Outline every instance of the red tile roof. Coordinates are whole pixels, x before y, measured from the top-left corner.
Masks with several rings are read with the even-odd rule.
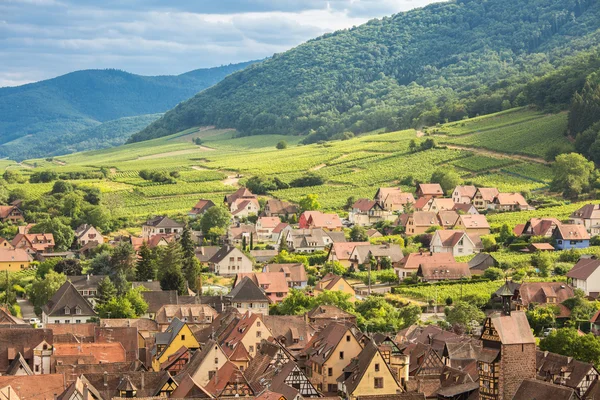
[[[53,400],[62,393],[66,389],[64,376],[61,374],[46,374],[40,375],[0,376],[0,389],[10,385],[20,398],[26,400]]]
[[[126,357],[125,350],[121,343],[117,342],[111,343],[54,343],[54,356],[63,356],[92,355],[100,363],[111,363],[126,362]]]

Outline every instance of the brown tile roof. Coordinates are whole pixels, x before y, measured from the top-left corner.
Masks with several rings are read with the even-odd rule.
[[[498,189],[496,188],[478,188],[478,191],[481,195],[483,200],[488,202],[492,202],[494,199],[499,193]]]
[[[265,209],[268,209],[271,214],[282,214],[280,215],[289,214],[298,214],[298,207],[291,203],[277,199],[268,199],[265,206]]]
[[[455,188],[454,192],[458,192],[459,197],[466,197],[473,198],[477,192],[477,188],[475,186],[471,185],[460,185]]]
[[[219,250],[221,248],[218,246],[202,246],[197,248],[195,254],[199,261],[203,263],[207,263]]]
[[[421,252],[419,253],[412,253],[405,256],[400,262],[401,268],[417,270],[422,263],[435,264],[441,265],[442,264],[454,263],[455,261],[454,256],[450,253],[439,253]]]
[[[557,226],[554,232],[554,235],[564,240],[589,240],[590,236],[586,229],[584,225],[566,224],[562,224]]]
[[[17,209],[17,207],[13,206],[0,206],[0,218],[3,219],[7,218],[11,212],[15,209]]]
[[[459,217],[459,215],[456,211],[448,210],[441,210],[443,211],[439,211],[437,215],[439,222],[440,225],[445,228],[452,228],[456,223]]]
[[[548,298],[555,298],[555,303],[561,303],[570,298],[574,297],[574,292],[573,288],[563,282],[525,282],[520,285],[519,292],[520,298],[523,305],[527,306],[532,303],[543,304],[548,303]]]
[[[247,396],[252,396],[255,394],[243,374],[233,363],[228,361],[224,364],[207,384],[204,389],[215,396],[220,396],[223,391],[229,383],[240,386],[240,391],[242,386],[247,385],[248,391],[244,394]]]
[[[536,251],[551,251],[555,250],[553,246],[549,243],[532,243],[528,246],[532,249]]]
[[[218,312],[208,305],[204,304],[164,304],[156,313],[155,320],[159,323],[165,324],[171,319],[176,318],[189,323],[211,323],[213,319],[217,316]]]
[[[581,382],[586,379],[586,375],[595,371],[594,364],[577,360],[571,357],[545,351],[538,351],[536,353],[536,367],[538,376],[544,377],[547,380],[551,380],[557,376],[566,376],[565,386],[575,389],[577,389]]]
[[[600,265],[600,260],[593,258],[580,258],[573,268],[565,275],[569,278],[572,278],[585,280],[589,278],[596,270]]]
[[[262,317],[265,325],[271,332],[274,338],[285,347],[289,350],[293,352],[301,350],[312,337],[317,330],[305,320],[304,316],[286,315],[270,315]]]
[[[189,374],[185,373],[181,379],[180,379],[178,387],[171,393],[170,398],[214,398],[214,396],[205,390],[202,386],[195,382]]]
[[[434,226],[438,225],[439,221],[435,212],[416,211],[412,215],[413,222],[415,226],[428,227]]]
[[[129,319],[124,318],[120,319],[100,319],[100,326],[105,327],[135,327],[139,331],[146,331],[155,332],[160,331],[160,329],[157,322],[151,319],[147,318],[143,318]]]
[[[525,229],[525,225],[527,224],[517,224],[513,229],[513,233],[517,236],[521,236],[523,233]]]
[[[96,323],[64,324],[51,324],[49,323],[45,325],[45,329],[51,329],[54,335],[61,335],[72,334],[81,341],[93,341],[94,337],[94,330],[97,325]]]
[[[266,390],[259,395],[255,397],[255,400],[280,400],[283,396],[283,394],[282,394],[268,390]]]
[[[56,343],[54,345],[54,356],[67,356],[90,355],[94,357],[99,363],[121,363],[127,361],[124,347],[120,343],[116,342],[117,343],[78,343],[74,344]]]
[[[171,290],[169,291],[145,291],[141,292],[142,296],[147,304],[148,304],[148,308],[147,312],[152,313],[156,313],[163,305],[168,304],[178,304],[178,298],[177,291]]]
[[[450,211],[454,208],[454,200],[450,198],[434,198],[432,201],[432,208],[434,204],[437,208],[436,212],[437,211],[443,210]]]
[[[43,310],[47,315],[54,316],[62,316],[67,315],[65,312],[66,306],[71,310],[69,315],[75,317],[78,315],[83,319],[86,317],[95,317],[96,314],[92,306],[76,289],[71,282],[66,281],[52,297],[43,308]],[[81,310],[79,314],[76,314],[77,307]]]
[[[535,399],[558,400],[575,400],[577,397],[573,389],[563,386],[556,385],[551,383],[545,382],[535,379],[524,379],[513,398],[514,400],[519,399]]]
[[[203,213],[210,208],[216,205],[214,203],[212,200],[200,199],[194,206],[190,212],[190,214],[196,214]]]
[[[158,396],[160,391],[165,384],[173,379],[167,371],[161,371],[157,372],[151,371],[135,371],[133,372],[103,373],[92,373],[84,374],[82,380],[88,383],[101,394],[104,399],[111,399],[115,397],[119,397],[119,391],[118,387],[128,380],[137,388],[137,398],[151,397]]]
[[[535,343],[535,339],[532,333],[525,313],[521,311],[513,311],[510,316],[499,313],[492,314],[489,318],[499,336],[503,345],[518,344],[526,344]]]
[[[30,364],[30,367],[33,367],[33,349],[44,341],[51,345],[53,344],[53,332],[48,329],[22,328],[8,328],[6,324],[5,327],[0,328],[0,373],[4,373],[9,365],[9,360],[11,360],[20,352]]]
[[[309,226],[325,229],[337,229],[342,228],[342,224],[338,214],[332,213],[327,214],[319,212],[312,212],[309,217],[307,221]]]
[[[447,247],[454,247],[462,238],[466,236],[466,233],[462,231],[446,230],[439,230],[435,232],[434,236],[438,236],[440,238],[442,246]]]
[[[300,354],[307,357],[312,362],[322,365],[327,361],[332,354],[333,349],[337,346],[347,333],[352,334],[352,333],[346,325],[339,323],[330,323],[315,334]]]
[[[418,211],[422,210],[432,199],[432,197],[430,196],[424,196],[419,198],[418,198],[414,204],[414,209]]]
[[[415,203],[415,199],[413,193],[403,192],[399,189],[397,189],[397,192],[390,193],[382,198],[386,204],[390,203],[396,205],[404,205],[410,203]]]
[[[418,188],[423,195],[432,195],[430,196],[439,195],[443,195],[444,193],[442,188],[440,184],[434,183],[429,183],[427,184],[420,184],[419,183]]]
[[[29,325],[29,323],[24,321],[23,319],[16,317],[12,315],[9,309],[3,306],[0,306],[0,326],[3,325],[18,325],[22,324],[25,325]]]
[[[469,215],[459,215],[459,219],[462,223],[466,229],[472,229],[485,228],[489,229],[490,227],[485,215],[478,214],[474,215],[467,214]]]
[[[260,205],[257,199],[237,199],[231,204],[236,206],[235,211],[232,212],[232,215],[236,215],[244,211],[250,204],[254,204],[254,205],[256,209],[260,209]]]
[[[144,225],[156,227],[160,227],[183,228],[184,224],[181,223],[169,218],[165,216],[157,216],[147,220],[144,224]]]
[[[59,374],[46,374],[42,375],[33,375],[29,376],[25,375],[15,376],[0,376],[0,389],[10,385],[12,388],[22,400],[53,400],[64,391],[66,387],[63,375]]]
[[[315,307],[307,313],[308,319],[327,319],[344,321],[345,320],[353,320],[356,318],[354,315],[347,312],[335,306],[331,305],[320,305]]]
[[[13,240],[12,245],[16,247],[20,242],[25,241],[27,248],[31,248],[37,252],[44,252],[49,248],[53,248],[55,244],[53,234],[49,233],[43,233],[31,234],[17,234]]]
[[[369,245],[369,242],[343,242],[339,243],[333,243],[331,251],[335,253],[337,260],[349,260],[352,253],[355,247],[359,245]]]
[[[458,262],[438,264],[439,263],[429,263],[425,262],[420,264],[417,275],[422,277],[426,280],[446,280],[459,279],[464,277],[468,279],[471,275],[468,263],[458,263]]]
[[[591,219],[596,213],[596,217],[600,216],[600,204],[586,204],[577,210],[573,212],[570,216],[572,218]]]
[[[514,192],[510,193],[500,193],[495,196],[494,202],[502,206],[510,206],[515,205],[524,206],[528,206],[528,204],[524,197],[519,193]]]
[[[268,264],[265,268],[265,272],[283,272],[287,275],[288,273],[290,277],[285,279],[292,282],[304,282],[308,280],[308,279],[304,265],[301,263],[296,263],[292,264]]]
[[[126,360],[128,362],[133,362],[139,359],[139,344],[138,329],[135,327],[106,327],[96,326],[94,332],[94,341],[97,343],[118,343],[122,345],[125,350]]]
[[[464,213],[465,213],[469,212],[472,208],[476,213],[476,210],[472,204],[462,203],[455,203],[452,209],[454,211],[460,211]]]
[[[274,228],[272,232],[276,234],[280,233],[286,228],[291,225],[281,222]]]
[[[54,365],[57,374],[64,374],[68,384],[76,380],[76,378],[84,374],[104,373],[105,371],[109,373],[134,372],[141,368],[141,363],[138,361],[134,362],[116,363],[98,364],[100,363],[92,364],[64,363],[61,365]]]
[[[274,228],[278,226],[281,222],[280,218],[278,217],[260,217],[259,219],[258,217],[257,225],[259,221],[261,225],[264,228]]]
[[[337,380],[345,383],[346,395],[352,395],[358,386],[359,386],[373,359],[379,352],[378,348],[373,341],[368,340],[365,346],[358,355],[357,357],[353,358],[349,364],[343,370],[343,375]],[[385,361],[383,368],[389,368],[388,364]],[[389,373],[393,376],[394,374],[390,369]]]
[[[248,277],[263,290],[266,294],[275,293],[282,293],[287,294],[289,291],[289,287],[284,272],[266,272],[258,273],[253,272],[249,273],[238,273],[234,283],[234,287],[246,277]]]
[[[32,257],[23,249],[19,248],[15,249],[7,248],[0,248],[0,262],[32,262]]]
[[[230,205],[234,203],[236,200],[244,198],[251,199],[255,199],[256,197],[251,191],[244,187],[241,187],[232,194],[228,195],[225,196],[225,202]]]
[[[543,235],[550,230],[559,225],[561,225],[561,222],[555,218],[531,218],[524,226],[524,230],[533,235]]]
[[[373,208],[377,208],[381,209],[381,206],[374,200],[361,198],[356,201],[355,202],[352,206],[352,209],[355,209],[361,212],[367,212],[373,209]]]

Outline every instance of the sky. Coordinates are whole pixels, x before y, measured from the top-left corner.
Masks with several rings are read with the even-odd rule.
[[[369,20],[426,5],[434,0],[134,0],[0,0],[0,86],[14,86],[50,78],[80,69],[115,68],[143,75],[179,74],[195,69],[260,59],[282,52],[324,33],[359,25]]]

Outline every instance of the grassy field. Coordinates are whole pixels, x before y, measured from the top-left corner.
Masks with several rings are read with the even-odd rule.
[[[551,169],[540,161],[518,159],[514,154],[521,153],[540,158],[550,144],[565,141],[562,135],[566,118],[564,114],[546,115],[522,108],[491,115],[439,126],[428,130],[439,144],[457,145],[462,148],[441,148],[415,153],[408,151],[411,140],[422,141],[414,130],[386,133],[376,132],[348,140],[306,145],[299,144],[302,137],[278,135],[253,136],[237,138],[234,130],[190,129],[171,136],[113,148],[46,159],[27,160],[20,165],[8,160],[0,160],[0,168],[20,169],[23,175],[48,168],[60,172],[110,170],[108,179],[79,180],[72,183],[99,188],[115,217],[130,217],[141,219],[153,214],[164,213],[174,215],[186,213],[200,197],[220,202],[225,194],[234,191],[238,184],[255,175],[279,178],[287,183],[311,171],[324,177],[327,181],[323,186],[277,190],[271,195],[296,202],[305,194],[316,193],[323,207],[329,210],[339,210],[349,197],[372,197],[379,186],[399,186],[410,178],[426,182],[437,168],[455,167],[466,181],[483,186],[498,186],[502,191],[545,190],[551,179]],[[175,184],[158,184],[141,179],[138,172],[143,169],[169,172],[178,171],[180,175]],[[8,184],[9,189],[22,188],[34,198],[50,190],[52,184],[26,184]],[[530,212],[512,215],[491,217],[494,224],[523,222]],[[283,139],[289,146],[279,151],[275,146]],[[547,209],[538,214],[552,215],[554,211]],[[194,143],[196,138],[203,140],[201,146]]]

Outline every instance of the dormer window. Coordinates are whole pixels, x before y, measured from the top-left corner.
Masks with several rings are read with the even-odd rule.
[[[82,310],[81,309],[79,306],[76,306],[75,311],[76,315],[81,315]]]
[[[70,314],[70,308],[67,306],[65,306],[64,311],[65,314]]]

